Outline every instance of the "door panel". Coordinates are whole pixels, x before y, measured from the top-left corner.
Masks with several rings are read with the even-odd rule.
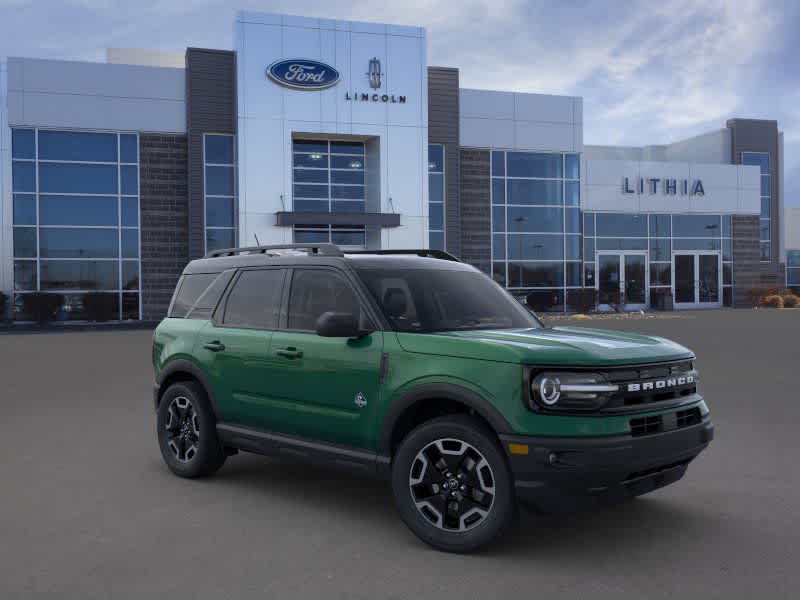
[[[362,447],[367,445],[366,433],[379,401],[383,333],[378,331],[357,339],[320,337],[313,331],[318,317],[328,311],[352,313],[359,319],[364,329],[373,329],[358,294],[349,280],[336,270],[323,268],[297,269],[293,271],[285,312],[285,324],[272,338],[268,363],[269,379],[265,426],[275,431],[337,443]]]
[[[719,255],[698,255],[698,273],[699,285],[698,290],[699,296],[698,301],[702,303],[716,303],[720,302],[719,276]]]
[[[277,331],[272,340],[268,369],[270,373],[269,397],[265,400],[268,407],[268,420],[265,425],[276,431],[337,443],[362,447],[366,444],[365,433],[370,416],[379,402],[380,366],[383,342],[382,332],[375,332],[360,339],[326,338],[313,333]]]
[[[227,422],[253,426],[263,421],[269,369],[269,349],[273,331],[277,326],[286,269],[268,269],[247,269],[239,271],[231,285],[231,289],[215,312],[214,319],[202,328],[198,337],[196,354],[210,377],[221,419]]]
[[[695,303],[695,255],[674,255],[674,262],[675,298],[675,303]]]
[[[646,256],[641,254],[637,255],[631,255],[623,255],[624,265],[624,276],[625,298],[626,304],[646,304]]]

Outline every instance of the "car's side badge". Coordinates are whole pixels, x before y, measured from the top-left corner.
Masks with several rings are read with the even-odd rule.
[[[356,394],[354,402],[359,408],[363,408],[367,403],[367,401],[364,395],[360,392]]]

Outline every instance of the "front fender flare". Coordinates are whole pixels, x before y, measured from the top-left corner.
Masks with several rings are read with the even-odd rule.
[[[387,456],[391,455],[391,439],[394,428],[401,417],[408,409],[421,402],[432,399],[443,399],[455,401],[465,405],[472,409],[487,421],[498,434],[513,432],[510,424],[494,405],[472,390],[461,386],[449,383],[429,383],[419,385],[406,392],[399,398],[392,403],[384,417],[381,432],[380,443],[381,453]]]

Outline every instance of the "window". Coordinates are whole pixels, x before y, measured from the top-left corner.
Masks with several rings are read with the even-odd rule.
[[[565,287],[581,287],[581,264],[582,258],[580,196],[580,158],[578,154],[516,152],[495,150],[491,154],[492,251],[492,276],[496,282],[520,292],[528,292],[532,288],[544,288],[543,293],[548,299],[547,306],[557,310],[564,310]]]
[[[761,203],[760,226],[760,260],[768,263],[771,259],[771,238],[770,234],[771,216],[771,186],[770,155],[768,152],[741,152],[741,164],[746,165],[759,166],[761,175]]]
[[[276,329],[283,287],[284,270],[278,269],[260,269],[258,270],[243,270],[235,281],[226,301],[222,323],[226,326],[233,327],[259,329]]]
[[[691,215],[608,213],[585,212],[583,216],[584,236],[584,284],[588,287],[595,287],[595,263],[596,251],[633,250],[649,250],[650,289],[653,295],[670,291],[672,284],[672,252],[678,250],[704,250],[721,251],[723,275],[723,298],[732,299],[732,217],[728,215],[715,215],[711,214]]]
[[[65,300],[56,317],[60,320],[81,320],[86,318],[83,303],[85,293],[98,292],[116,295],[118,304],[115,319],[138,319],[140,314],[139,186],[138,135],[129,133],[28,129],[13,129],[12,134],[12,164],[14,265],[15,313],[22,319],[22,295],[27,292],[48,291],[63,293]]]
[[[444,214],[445,186],[444,163],[444,146],[440,144],[430,144],[428,148],[429,164],[429,245],[431,249],[445,250]]]
[[[237,202],[236,159],[236,139],[234,135],[220,134],[204,134],[204,144],[205,234],[206,252],[236,246],[236,206]]]
[[[320,269],[294,270],[289,301],[287,326],[289,330],[315,331],[317,319],[324,313],[330,311],[354,314],[360,319],[362,318],[360,304],[357,297],[350,284],[343,278],[332,271]]]
[[[360,142],[294,139],[293,144],[293,183],[292,194],[294,211],[323,212],[344,212],[363,213],[366,209],[365,184],[365,144]],[[330,243],[363,249],[367,243],[364,225],[341,226],[319,225],[296,225],[294,229],[294,239],[296,243]]]
[[[786,270],[787,268],[786,276],[787,286],[793,287],[795,288],[800,287],[800,250],[787,250]]]
[[[168,316],[175,318],[182,318],[186,316],[188,312],[201,295],[203,294],[212,282],[217,278],[218,274],[213,273],[211,274],[191,274],[183,276],[176,287],[176,289]]]

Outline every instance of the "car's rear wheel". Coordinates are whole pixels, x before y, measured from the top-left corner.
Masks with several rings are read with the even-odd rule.
[[[163,459],[172,472],[182,477],[193,478],[212,474],[220,468],[225,461],[226,455],[216,433],[216,421],[211,411],[205,391],[199,384],[189,381],[181,381],[173,384],[163,393],[157,413],[157,429],[159,445]]]
[[[402,519],[419,538],[437,549],[453,552],[467,552],[475,550],[496,538],[511,522],[516,512],[516,500],[510,470],[493,433],[477,420],[463,415],[454,415],[431,420],[414,429],[401,443],[394,457],[392,467],[392,483],[397,506]]]

